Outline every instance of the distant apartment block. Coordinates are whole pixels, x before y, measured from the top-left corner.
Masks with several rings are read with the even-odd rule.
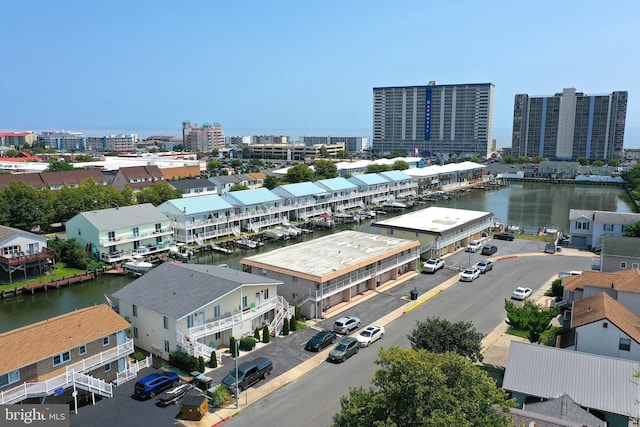
[[[491,83],[439,85],[432,81],[428,85],[420,86],[378,87],[373,88],[373,133],[372,150],[382,155],[397,151],[414,154],[427,155],[434,154],[464,156],[476,155],[489,157],[491,153],[494,87]]]
[[[30,146],[37,141],[38,137],[37,133],[31,132],[0,132],[0,146],[13,147],[16,149],[19,149],[26,146]]]
[[[252,139],[251,136],[226,136],[225,139],[225,145],[229,146],[233,145],[240,146],[244,144],[248,145],[249,144],[250,144]]]
[[[255,135],[257,136],[252,136],[251,141],[252,144],[286,144],[290,143],[289,136],[263,135]]]
[[[609,94],[593,95],[586,95],[571,88],[564,88],[563,92],[548,96],[531,96],[527,94],[519,94],[515,96],[513,121],[512,148],[512,156],[542,156],[546,158],[576,159],[580,157],[596,160],[620,159],[623,155],[623,147],[628,91],[616,91]]]
[[[347,151],[360,152],[366,150],[368,147],[368,137],[359,137],[349,136],[345,137],[337,136],[300,136],[300,142],[307,146],[320,145],[331,145],[339,143],[344,143]]]
[[[296,144],[251,144],[249,147],[254,156],[265,159],[280,159],[289,161],[296,160],[303,160],[306,158],[314,158],[319,157],[322,147],[326,148],[329,157],[336,157],[337,153],[345,149],[345,143],[338,143],[331,145],[318,145],[308,146],[298,143]]]
[[[183,144],[186,149],[203,152],[210,152],[216,149],[222,148],[224,145],[224,136],[221,125],[218,123],[205,123],[200,127],[198,127],[197,123],[192,123],[189,121],[185,121],[182,123],[183,129]]]
[[[81,132],[53,131],[47,131],[39,135],[38,139],[40,143],[44,144],[44,147],[48,149],[52,149],[60,151],[86,151],[86,139]]]

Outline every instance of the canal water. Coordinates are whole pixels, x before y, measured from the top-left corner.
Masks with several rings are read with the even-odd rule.
[[[438,206],[492,212],[496,220],[506,224],[518,225],[527,232],[550,225],[557,226],[559,230],[569,231],[568,213],[570,209],[587,209],[622,212],[634,212],[624,190],[618,187],[596,186],[578,186],[526,183],[515,183],[497,190],[472,190],[459,197],[434,203]],[[31,295],[23,295],[0,300],[0,333],[81,308],[105,302],[105,294],[109,296],[134,280],[129,276],[104,275],[95,280],[81,284]],[[239,269],[241,258],[299,242],[300,240],[269,243],[256,250],[237,250],[232,256],[211,251],[200,254],[194,262],[206,264],[227,264],[229,267]],[[340,226],[333,230],[316,230],[311,234],[304,235],[303,240],[315,238],[329,233],[348,228],[366,232],[377,233],[370,220],[360,224]],[[420,209],[430,205],[416,207]]]

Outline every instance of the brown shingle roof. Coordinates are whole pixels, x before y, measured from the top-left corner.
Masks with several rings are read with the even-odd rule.
[[[46,185],[42,178],[40,173],[26,173],[22,174],[6,174],[0,175],[0,190],[1,190],[10,185],[14,181],[20,181],[24,182],[31,187],[38,189],[39,188],[46,188]]]
[[[38,361],[77,347],[130,327],[129,323],[106,304],[81,309],[53,318],[19,328],[0,335],[0,347],[2,351],[2,357],[0,357],[0,373],[5,373],[31,364]]]
[[[623,291],[640,293],[640,269],[629,269],[611,273],[596,272],[590,271],[585,271],[582,275],[570,276],[562,279],[562,284],[565,290],[570,290],[583,289],[585,285],[610,288]]]
[[[200,176],[200,167],[197,165],[192,165],[188,166],[184,166],[168,168],[159,169],[166,180],[174,180],[188,178],[195,178]]]
[[[143,166],[121,167],[119,170],[122,174],[129,181],[133,179],[146,179],[150,178],[154,181],[159,180],[163,180],[164,177],[159,167],[154,165],[150,165],[148,166]]]
[[[46,172],[42,173],[42,180],[46,183],[49,188],[62,185],[77,185],[91,177],[96,183],[104,184],[105,179],[101,171],[97,169],[75,169],[68,171]]]
[[[601,320],[608,320],[625,333],[636,342],[640,343],[640,319],[628,309],[604,292],[589,297],[575,301],[573,305],[572,312],[571,327],[575,328]]]

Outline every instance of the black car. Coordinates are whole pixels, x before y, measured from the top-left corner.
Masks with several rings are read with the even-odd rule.
[[[305,346],[305,349],[311,351],[319,351],[324,348],[334,343],[337,335],[334,331],[322,331],[324,332],[319,332],[308,341]]]
[[[513,233],[505,232],[501,232],[503,233],[497,233],[493,235],[493,238],[499,240],[503,240],[512,241],[516,238],[515,237]]]
[[[496,253],[498,248],[494,245],[490,244],[488,244],[484,246],[481,251],[482,255],[492,255]]]

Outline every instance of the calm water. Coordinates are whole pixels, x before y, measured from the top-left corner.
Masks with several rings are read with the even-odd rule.
[[[492,212],[495,218],[506,224],[516,224],[528,230],[555,224],[562,230],[568,231],[568,215],[570,209],[591,209],[624,212],[633,212],[632,207],[627,203],[624,190],[617,187],[577,186],[526,183],[511,185],[502,189],[493,191],[472,191],[461,197],[438,203],[439,206]],[[132,281],[131,277],[107,275],[90,282],[66,288],[0,300],[0,333],[28,324],[56,316],[77,309],[105,302],[105,293],[109,296]],[[238,250],[234,255],[226,255],[213,252],[203,253],[195,262],[211,264],[227,264],[233,268],[239,268],[239,261],[244,257],[285,245],[296,243],[300,240],[268,244],[256,251]],[[371,220],[352,228],[367,232],[377,232],[370,224]],[[331,232],[318,230],[303,238],[310,239]]]

